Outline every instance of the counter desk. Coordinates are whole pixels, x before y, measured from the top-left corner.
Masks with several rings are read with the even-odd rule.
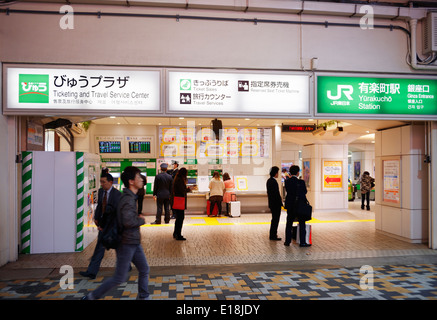
[[[268,207],[267,192],[236,192],[237,200],[241,202],[241,213],[271,213]],[[186,214],[191,214],[206,215],[207,202],[206,193],[200,192],[194,192],[192,193],[188,193],[187,206]],[[145,196],[143,204],[143,212],[149,215],[156,215],[156,203],[154,200],[152,195],[149,194]],[[222,202],[222,213],[226,213],[226,207]]]

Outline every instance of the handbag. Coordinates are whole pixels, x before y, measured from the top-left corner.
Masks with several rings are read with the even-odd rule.
[[[304,221],[308,221],[312,219],[312,207],[307,199],[305,197],[305,201],[300,201],[298,207],[298,214],[299,218],[303,219]]]
[[[185,197],[176,197],[176,195],[173,199],[173,202],[172,209],[181,210],[185,210]]]

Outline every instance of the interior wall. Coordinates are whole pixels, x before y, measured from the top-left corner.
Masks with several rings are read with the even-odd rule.
[[[352,28],[341,26],[324,26],[236,22],[161,19],[155,18],[74,16],[74,29],[61,29],[59,25],[62,15],[25,14],[12,13],[3,16],[0,22],[0,61],[7,62],[137,66],[159,66],[235,68],[296,70],[309,69],[311,58],[318,57],[318,70],[377,72],[412,72],[405,62],[407,50],[407,35],[398,30]],[[250,13],[207,10],[129,7],[118,6],[72,5],[76,11],[98,12],[103,9],[108,12],[127,12],[176,15],[194,15],[236,18],[251,18],[279,20],[351,23],[359,24],[359,18],[271,13]],[[14,9],[59,10],[61,4],[34,4],[16,3],[9,6]],[[377,24],[406,26],[403,21],[376,19]]]

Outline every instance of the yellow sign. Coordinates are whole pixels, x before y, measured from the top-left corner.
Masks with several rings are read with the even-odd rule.
[[[342,189],[342,161],[331,161],[327,160],[323,161],[323,185],[324,189],[330,189],[328,190],[337,189]]]

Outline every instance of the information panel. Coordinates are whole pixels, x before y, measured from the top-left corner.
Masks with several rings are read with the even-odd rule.
[[[140,111],[161,112],[161,71],[157,70],[99,69],[37,68],[38,67],[24,68],[6,67],[6,102],[3,110],[5,114],[21,114],[28,112],[35,114],[51,111],[57,114],[88,113],[100,113],[111,114],[115,111],[124,112]]]
[[[432,115],[437,115],[437,79],[388,78],[352,77],[326,76],[317,76],[317,114],[343,114],[370,115],[374,114],[423,116]]]
[[[259,114],[263,113],[273,114],[309,114],[309,77],[305,75],[285,74],[269,74],[202,72],[189,72],[169,71],[168,78],[169,112],[192,112],[208,114],[212,112],[217,113]]]

